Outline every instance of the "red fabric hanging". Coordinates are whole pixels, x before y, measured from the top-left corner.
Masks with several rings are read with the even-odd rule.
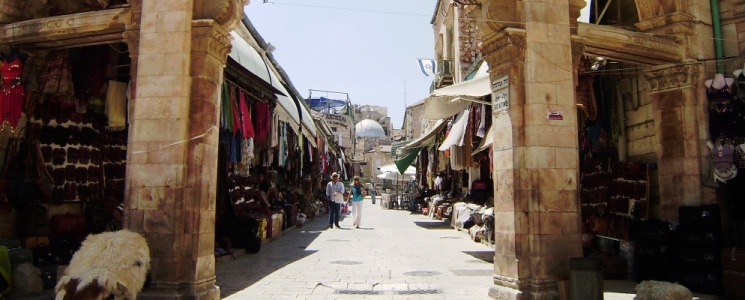
[[[239,90],[239,103],[241,114],[242,130],[242,134],[243,138],[255,138],[255,133],[252,122],[251,117],[246,100],[244,92],[241,90]]]
[[[23,64],[19,58],[16,58],[8,62],[2,62],[2,88],[0,92],[0,114],[2,117],[3,127],[9,123],[12,129],[17,128],[19,118],[20,118],[25,95],[25,88],[21,81],[21,76],[23,72]]]
[[[269,107],[267,103],[258,102],[254,104],[253,118],[255,133],[255,139],[256,143],[261,144],[267,143],[266,142],[270,128],[270,121],[271,123]]]
[[[242,129],[240,122],[239,115],[239,109],[237,105],[236,97],[235,92],[235,87],[230,88],[230,100],[232,109],[233,119],[233,136],[238,130]]]

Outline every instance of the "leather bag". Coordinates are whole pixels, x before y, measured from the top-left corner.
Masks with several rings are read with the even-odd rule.
[[[63,215],[53,215],[50,220],[50,234],[55,235],[81,235],[86,233],[86,229],[87,223],[85,215],[80,215],[72,214],[68,213]]]

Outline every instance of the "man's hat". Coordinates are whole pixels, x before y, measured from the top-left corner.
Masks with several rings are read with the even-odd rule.
[[[332,173],[331,177],[334,178],[335,177],[339,177],[339,174],[335,172],[333,173]]]

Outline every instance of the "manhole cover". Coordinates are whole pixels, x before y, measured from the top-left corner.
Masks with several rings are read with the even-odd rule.
[[[439,237],[442,239],[460,239],[463,237]]]
[[[363,290],[337,290],[336,289],[335,294],[356,295],[380,295],[384,294],[384,291]]]
[[[440,274],[440,272],[432,271],[410,271],[412,272],[407,272],[402,275],[409,276],[435,276]]]
[[[329,239],[326,241],[335,242],[346,242],[350,240],[340,239]]]
[[[358,261],[332,261],[329,263],[333,264],[348,265],[356,265],[361,264],[364,262]]]
[[[437,289],[416,289],[414,290],[403,290],[397,291],[395,292],[399,295],[415,295],[434,294],[441,294],[442,292],[441,290]]]
[[[490,269],[485,269],[487,270],[449,270],[452,272],[456,275],[459,276],[492,276],[494,273],[494,271]]]

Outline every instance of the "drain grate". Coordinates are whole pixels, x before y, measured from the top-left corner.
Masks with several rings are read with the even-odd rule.
[[[337,290],[336,289],[335,294],[354,295],[383,295],[384,291],[364,290]]]
[[[439,237],[442,239],[460,239],[463,237]]]
[[[440,272],[432,271],[413,271],[409,272],[403,273],[403,275],[408,276],[435,276],[441,274]]]
[[[363,262],[359,261],[332,261],[329,263],[333,264],[348,265],[356,265],[363,264]]]
[[[442,294],[443,292],[439,289],[416,289],[414,290],[400,290],[395,292],[399,295],[425,295],[438,294]]]

